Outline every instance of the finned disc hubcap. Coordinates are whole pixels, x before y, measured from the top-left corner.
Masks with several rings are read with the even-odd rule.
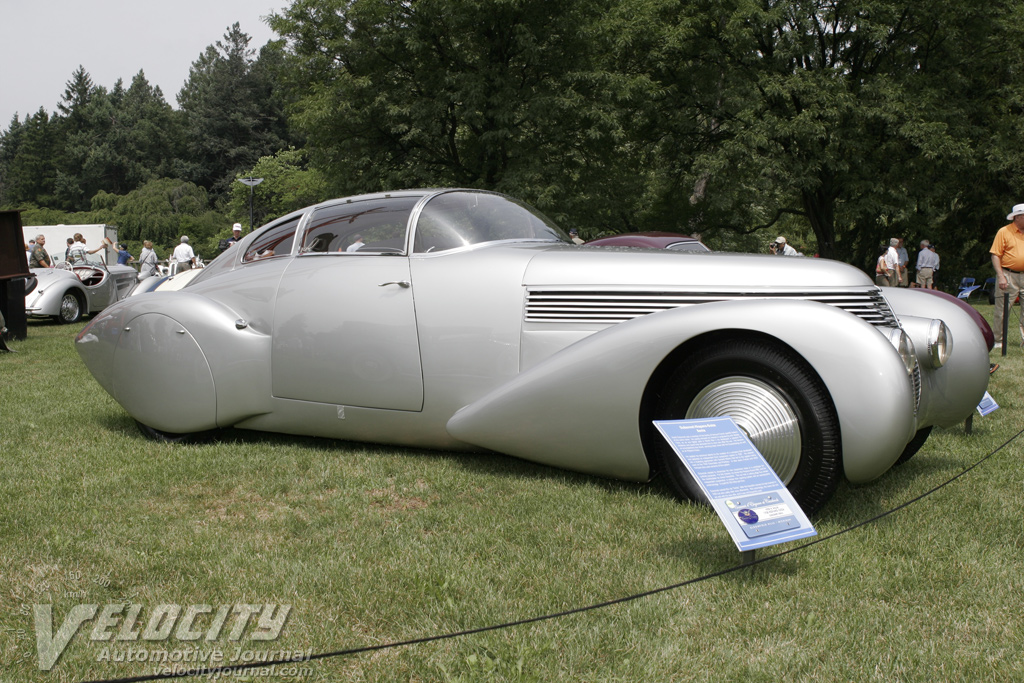
[[[762,381],[753,378],[737,376],[722,378],[711,383],[695,396],[686,414],[687,419],[697,418],[730,417],[747,436],[784,483],[789,484],[796,472],[801,458],[801,438],[797,417],[789,403],[781,393]]]

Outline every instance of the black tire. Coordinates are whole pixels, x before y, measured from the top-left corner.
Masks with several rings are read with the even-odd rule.
[[[58,314],[54,316],[57,322],[64,324],[72,324],[81,320],[83,313],[83,304],[78,295],[74,292],[69,290],[63,294]]]
[[[772,340],[725,339],[720,343],[706,346],[680,362],[670,373],[653,399],[652,419],[673,419],[730,416],[748,436],[806,512],[810,514],[820,509],[833,494],[842,475],[842,463],[839,421],[828,391],[812,368],[794,351]],[[664,438],[659,434],[647,440],[652,451],[651,466],[665,476],[674,493],[685,499],[704,500],[703,494]]]
[[[199,443],[211,440],[218,430],[210,430],[201,432],[189,433],[172,433],[159,430],[144,424],[136,420],[137,425],[144,436],[151,440],[164,443],[186,444],[191,443]]]
[[[900,465],[911,459],[920,449],[924,445],[932,430],[933,426],[928,426],[917,431],[914,437],[906,446],[894,466]]]

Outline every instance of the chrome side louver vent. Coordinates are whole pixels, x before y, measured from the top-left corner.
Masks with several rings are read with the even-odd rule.
[[[875,326],[898,326],[896,318],[878,289],[868,289],[794,292],[762,291],[745,293],[729,292],[689,292],[645,290],[590,290],[549,287],[528,288],[525,315],[525,322],[614,324],[652,313],[679,307],[718,302],[757,299],[774,299],[814,301],[840,308]]]

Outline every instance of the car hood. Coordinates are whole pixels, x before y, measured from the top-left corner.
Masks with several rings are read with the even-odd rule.
[[[35,268],[30,271],[38,280],[36,291],[41,291],[51,284],[69,279],[75,280],[79,279],[73,272],[59,268]]]
[[[873,283],[864,272],[850,265],[829,259],[706,252],[680,252],[665,250],[640,250],[625,248],[591,248],[583,247],[553,247],[532,258],[525,274],[525,286],[578,286],[627,287],[631,289],[651,287],[669,287],[693,291],[732,291],[874,287]]]

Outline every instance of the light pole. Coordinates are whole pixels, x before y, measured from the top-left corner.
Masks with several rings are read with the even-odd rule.
[[[250,187],[250,233],[253,229],[253,188],[262,182],[264,178],[257,178],[249,176],[251,177],[239,178],[238,181]]]

